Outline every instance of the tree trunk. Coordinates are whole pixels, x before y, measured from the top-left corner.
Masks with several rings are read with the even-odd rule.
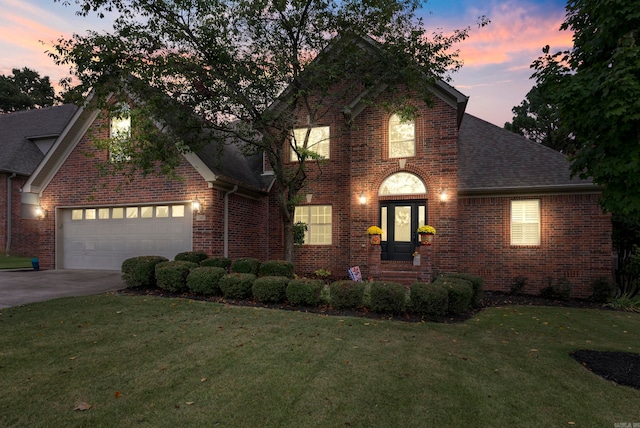
[[[293,216],[283,216],[284,243],[284,260],[288,262],[294,263],[294,247],[293,224]]]

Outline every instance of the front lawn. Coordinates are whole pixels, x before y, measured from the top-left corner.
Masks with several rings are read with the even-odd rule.
[[[132,426],[389,427],[510,427],[598,427],[640,422],[640,390],[618,386],[591,373],[568,354],[575,349],[590,349],[639,352],[640,314],[586,309],[513,306],[490,308],[461,324],[410,323],[345,317],[334,317],[298,312],[226,306],[214,303],[143,296],[106,295],[69,298],[0,310],[0,426]]]
[[[0,254],[0,269],[15,269],[32,268],[31,257],[19,257]]]

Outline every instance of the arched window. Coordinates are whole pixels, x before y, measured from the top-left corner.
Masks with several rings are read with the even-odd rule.
[[[426,194],[427,190],[423,181],[417,176],[411,173],[405,172],[399,172],[387,177],[382,183],[379,190],[379,196],[392,195],[403,195]]]
[[[398,114],[393,114],[389,120],[389,158],[402,158],[415,156],[415,122],[412,120],[403,121]]]

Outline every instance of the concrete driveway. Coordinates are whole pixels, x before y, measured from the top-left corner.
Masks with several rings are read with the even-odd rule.
[[[123,289],[125,285],[122,280],[120,271],[76,270],[45,270],[39,271],[27,270],[5,271],[0,269],[0,309],[30,303],[64,297],[93,295]]]

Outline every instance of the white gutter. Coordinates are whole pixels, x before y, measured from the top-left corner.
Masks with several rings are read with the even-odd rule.
[[[223,257],[228,258],[228,250],[229,228],[229,195],[235,193],[238,189],[238,185],[235,185],[232,190],[225,192],[224,197],[224,233],[223,231],[224,239],[224,244]]]
[[[12,227],[12,181],[16,176],[18,174],[14,173],[7,177],[7,213],[6,217],[7,221],[6,232],[6,246],[5,253],[8,255],[10,252],[11,247]]]

